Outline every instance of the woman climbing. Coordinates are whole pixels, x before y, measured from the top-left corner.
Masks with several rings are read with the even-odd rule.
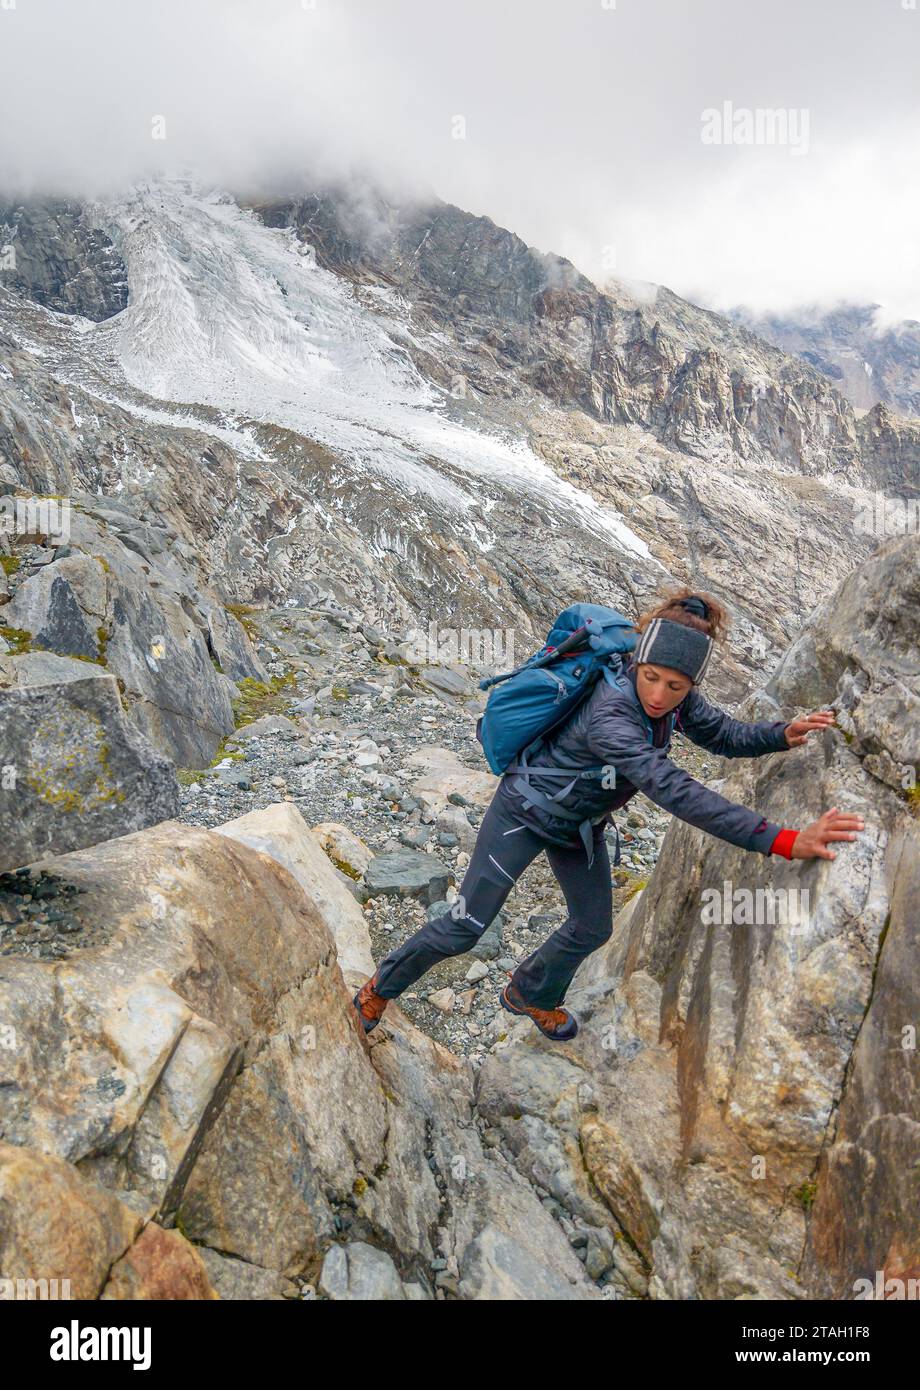
[[[674,727],[714,755],[749,758],[795,747],[834,722],[833,711],[816,712],[788,722],[740,722],[708,702],[698,689],[716,642],[725,635],[726,612],[714,598],[680,589],[637,622],[638,640],[634,653],[612,680],[601,679],[560,730],[530,757],[527,774],[513,771],[504,775],[484,816],[458,898],[449,912],[431,921],[383,959],[375,974],[355,995],[354,1003],[366,1033],[375,1028],[389,1000],[403,992],[438,961],[471,949],[499,911],[519,876],[543,849],[567,901],[568,919],[515,970],[499,999],[506,1011],[529,1017],[550,1040],[567,1041],[577,1034],[577,1020],[561,1006],[579,963],[611,937],[612,886],[605,834],[610,812],[622,807],[639,791],[678,818],[743,849],[798,859],[835,858],[830,842],[854,840],[864,820],[832,808],[804,830],[784,828],[708,789],[667,757]],[[594,780],[580,779],[564,796],[538,769],[595,770],[599,762],[611,775]]]

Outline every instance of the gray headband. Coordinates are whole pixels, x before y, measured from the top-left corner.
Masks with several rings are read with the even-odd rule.
[[[652,663],[676,670],[686,675],[696,684],[700,682],[707,668],[713,649],[713,640],[702,632],[679,623],[660,618],[653,621],[642,635],[635,651],[636,663]]]

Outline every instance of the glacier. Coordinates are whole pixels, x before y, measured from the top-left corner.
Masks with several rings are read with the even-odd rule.
[[[154,401],[217,409],[227,423],[238,418],[252,456],[251,424],[276,425],[323,445],[371,482],[377,473],[409,499],[423,493],[481,550],[496,543],[486,518],[498,495],[533,503],[547,527],[575,526],[655,565],[647,546],[615,511],[555,474],[523,438],[503,437],[449,418],[444,392],[423,378],[386,323],[395,328],[403,306],[389,294],[376,295],[377,313],[358,299],[347,282],[321,267],[291,231],[268,228],[223,191],[203,189],[187,178],[137,184],[118,198],[92,207],[93,219],[116,245],[128,269],[129,303],[125,311],[99,324],[81,323],[69,346],[87,362],[108,362],[126,384]],[[151,410],[125,400],[124,408]]]

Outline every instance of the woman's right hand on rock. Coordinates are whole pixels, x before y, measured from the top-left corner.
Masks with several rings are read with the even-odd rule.
[[[828,848],[829,844],[836,841],[854,841],[865,826],[863,818],[853,813],[841,813],[835,806],[823,814],[818,820],[799,832],[792,847],[792,859],[822,858],[832,860],[836,858],[836,852]]]

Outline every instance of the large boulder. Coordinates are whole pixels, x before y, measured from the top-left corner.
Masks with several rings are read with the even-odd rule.
[[[408,1297],[435,1296],[431,1261],[442,1259],[446,1290],[496,1288],[502,1297],[602,1296],[529,1183],[482,1141],[474,1118],[471,1068],[415,1029],[394,1003],[370,1040],[360,1030],[329,927],[296,849],[303,836],[335,877],[321,850],[291,810],[273,810],[217,833],[173,822],[43,863],[43,868],[82,889],[81,902],[98,926],[97,944],[54,964],[0,957],[0,1136],[8,1147],[54,1164],[59,1188],[85,1191],[104,1208],[88,1229],[79,1202],[59,1201],[54,1237],[30,1230],[24,1206],[16,1220],[32,1266],[51,1279],[89,1262],[79,1296],[134,1297],[287,1296],[294,1277],[315,1286],[333,1245],[345,1244],[346,1298],[372,1297],[387,1263],[362,1247],[385,1251]],[[337,1297],[343,1256],[334,1254],[328,1272]],[[175,1237],[177,1230],[193,1244],[209,1277]],[[487,1228],[489,1233],[467,1261],[464,1253]],[[516,1263],[507,1256],[510,1240],[523,1251]],[[546,1271],[534,1296],[534,1266]]]
[[[452,873],[440,859],[426,852],[409,849],[401,849],[376,855],[371,859],[364,872],[364,884],[370,894],[395,897],[418,897],[429,905],[444,898]]]
[[[55,1156],[0,1141],[0,1298],[195,1300],[217,1298],[200,1253],[177,1230],[165,1230],[108,1190],[84,1179],[75,1167]]]
[[[335,942],[338,961],[347,982],[357,985],[364,983],[374,972],[374,963],[366,920],[357,902],[337,875],[326,853],[294,804],[283,800],[261,811],[253,812],[217,828],[219,832],[270,856],[291,873],[319,913]]]
[[[104,668],[75,658],[61,656],[48,651],[36,650],[14,655],[0,655],[0,690],[36,685],[43,685],[85,680],[93,676],[104,678],[107,674]]]
[[[386,1133],[386,1102],[364,1052],[328,928],[294,877],[275,860],[229,837],[172,823],[46,863],[43,867],[83,889],[82,909],[108,928],[108,941],[91,951],[76,953],[55,968],[7,957],[0,966],[0,1011],[18,1045],[0,1052],[0,1131],[8,1140],[63,1157],[100,1185],[151,1204],[153,1215],[226,1254],[282,1273],[302,1269],[334,1233],[336,1204],[345,1200],[363,1170],[371,1174]]]
[[[447,807],[450,794],[459,794],[468,803],[483,807],[490,802],[498,786],[498,779],[487,770],[467,767],[453,750],[437,745],[425,745],[414,750],[406,759],[406,768],[417,772],[411,787],[412,795],[420,801],[425,816],[432,820]]]
[[[786,825],[802,826],[833,805],[865,816],[866,831],[829,861],[789,861],[748,854],[678,821],[671,826],[650,885],[620,914],[611,941],[584,964],[568,997],[583,1026],[568,1048],[552,1053],[535,1037],[521,1038],[488,1060],[480,1074],[479,1110],[501,1129],[523,1171],[541,1178],[561,1201],[590,1219],[600,1201],[615,1232],[623,1231],[642,1258],[653,1298],[853,1297],[877,1278],[906,1280],[920,1272],[920,1209],[916,1187],[920,1086],[914,1031],[920,1011],[916,901],[920,884],[920,826],[915,818],[920,719],[920,541],[912,536],[892,544],[862,564],[809,622],[768,685],[741,710],[742,717],[790,718],[802,709],[835,707],[839,725],[800,749],[736,765],[721,785],[726,794]]]
[[[173,765],[153,749],[124,715],[114,679],[93,675],[61,684],[38,685],[0,691],[0,871],[21,867],[49,853],[68,851],[121,835],[173,817],[178,807],[179,793]]]
[[[4,624],[28,635],[28,654],[49,653],[94,664],[118,678],[132,719],[154,744],[181,766],[207,766],[222,738],[233,730],[233,681],[266,676],[240,621],[203,587],[189,559],[175,546],[168,548],[166,532],[123,511],[83,502],[71,512],[69,545],[55,549],[48,560],[30,573],[23,569],[14,594],[5,611]],[[3,664],[6,669],[25,658],[7,656]]]
[[[920,927],[916,905],[920,897],[920,730],[920,540],[912,535],[889,545],[858,568],[816,614],[784,658],[766,692],[766,699],[806,706],[834,701],[850,758],[867,778],[876,849],[871,872],[863,872],[848,899],[842,854],[818,908],[840,914],[848,928],[848,953],[860,962],[852,984],[866,1004],[847,1058],[845,1075],[816,1171],[802,1276],[820,1297],[853,1297],[854,1280],[865,1279],[874,1288],[893,1280],[889,1294],[920,1278],[920,1205],[917,1174],[920,1149],[920,1067],[917,1048],[917,1021],[920,1016]],[[820,978],[837,980],[847,967],[830,945]],[[842,982],[832,992],[845,993]]]

